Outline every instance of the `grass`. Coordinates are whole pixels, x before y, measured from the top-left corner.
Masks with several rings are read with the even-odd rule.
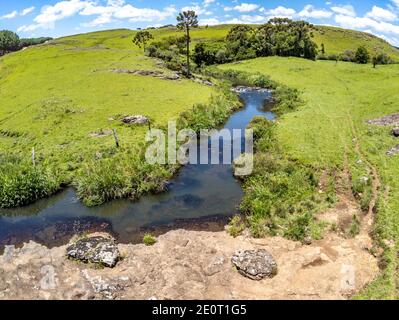
[[[157,241],[155,237],[150,234],[149,235],[148,233],[144,235],[143,239],[143,243],[147,246],[153,246]]]
[[[130,42],[135,31],[121,29],[67,37],[0,58],[0,194],[3,206],[22,205],[55,192],[64,184],[71,183],[76,186],[79,195],[87,205],[95,205],[119,197],[136,197],[143,193],[156,190],[162,182],[173,174],[174,167],[149,167],[142,160],[146,127],[131,127],[123,125],[117,120],[124,115],[142,114],[151,118],[153,126],[164,127],[169,119],[178,119],[196,130],[213,126],[223,121],[236,105],[227,98],[215,97],[216,90],[189,80],[175,81],[112,72],[116,69],[156,70],[169,73]],[[366,125],[365,120],[396,112],[399,107],[399,65],[379,66],[374,70],[370,65],[324,61],[312,62],[304,59],[269,57],[223,66],[223,70],[232,69],[267,75],[275,82],[284,85],[276,88],[281,117],[271,137],[261,129],[257,131],[261,137],[256,148],[263,148],[263,159],[257,159],[259,169],[263,165],[278,166],[278,171],[261,170],[244,187],[248,193],[242,206],[250,212],[260,212],[254,218],[263,219],[268,216],[269,230],[283,230],[285,236],[300,240],[309,235],[316,239],[322,232],[322,226],[315,225],[312,216],[307,213],[315,203],[313,197],[317,180],[311,173],[327,168],[334,170],[342,169],[345,156],[349,161],[349,167],[364,210],[370,202],[370,186],[357,184],[357,180],[368,174],[364,163],[359,165],[359,155],[355,147],[358,142],[362,155],[378,170],[384,189],[380,191],[374,234],[376,241],[385,249],[383,258],[384,270],[380,278],[364,290],[357,298],[399,298],[398,287],[399,214],[399,181],[399,157],[385,157],[385,152],[398,142],[389,134],[389,129]],[[327,27],[318,27],[314,33],[317,44],[324,43],[327,55],[337,53],[363,45],[375,52],[382,51],[399,60],[399,52],[382,40],[363,33]],[[208,40],[222,41],[231,26],[219,26],[192,30],[193,42]],[[262,207],[264,199],[276,199],[272,188],[288,190],[281,198],[288,195],[293,198],[292,208],[283,208],[286,201],[281,201],[278,212],[273,212],[273,206]],[[104,131],[116,128],[122,148],[116,148],[113,137],[93,138],[89,134]],[[268,159],[266,150],[274,138],[284,153],[284,158]],[[154,39],[183,34],[174,28],[153,30]],[[31,149],[36,149],[36,167],[31,164]],[[297,213],[286,219],[282,213],[287,209]],[[267,85],[270,79],[257,76],[256,80]],[[357,234],[357,223],[355,219],[350,233]],[[264,231],[255,229],[251,233],[261,235]],[[208,117],[209,111],[214,112],[214,117]],[[282,228],[274,226],[283,223]]]
[[[189,110],[197,103],[207,103],[216,90],[189,80],[172,81],[136,75],[114,73],[113,69],[159,70],[169,73],[153,60],[144,56],[141,50],[131,43],[132,30],[114,30],[58,39],[49,44],[30,48],[23,51],[4,56],[0,60],[0,154],[18,157],[20,162],[29,163],[31,156],[31,149],[35,147],[38,165],[46,170],[55,171],[59,176],[58,182],[75,184],[82,199],[89,205],[98,204],[115,197],[125,196],[128,192],[119,187],[128,185],[126,179],[146,179],[150,170],[143,165],[136,155],[143,149],[143,143],[147,127],[131,127],[122,125],[118,119],[124,115],[142,114],[151,118],[153,127],[165,125],[168,120],[177,119],[182,112]],[[116,150],[112,135],[101,138],[89,137],[91,133],[105,131],[113,128],[117,130],[121,148]],[[87,196],[96,188],[101,189],[111,185],[116,186],[115,190],[111,190],[104,195]],[[147,184],[136,188],[151,189]],[[42,195],[46,195],[49,188],[45,188]],[[19,200],[15,200],[15,204],[23,204]],[[32,201],[38,198],[32,194]],[[158,175],[166,175],[163,170]],[[122,161],[126,166],[118,165]]]
[[[385,152],[398,143],[390,134],[390,129],[366,124],[366,120],[397,112],[399,108],[399,92],[397,88],[399,81],[399,65],[381,66],[374,69],[369,65],[359,65],[351,63],[322,61],[315,62],[292,58],[271,57],[257,59],[236,64],[222,66],[223,69],[231,69],[264,73],[274,80],[300,91],[304,104],[295,112],[285,114],[278,121],[276,136],[281,147],[291,158],[297,159],[303,164],[312,166],[316,170],[324,168],[343,169],[345,153],[347,154],[350,169],[355,181],[368,175],[365,164],[361,162],[355,147],[357,142],[363,156],[377,169],[383,186],[380,192],[373,238],[385,249],[383,259],[385,267],[379,279],[364,290],[357,298],[388,299],[395,299],[399,298],[397,268],[399,260],[396,254],[399,246],[399,183],[397,178],[399,174],[399,157],[386,157]],[[365,196],[363,205],[365,210],[368,200],[368,184],[361,187]],[[386,246],[385,242],[393,242],[394,246]],[[352,232],[356,234],[356,222]],[[354,189],[359,188],[354,182]],[[384,192],[388,187],[390,192]]]

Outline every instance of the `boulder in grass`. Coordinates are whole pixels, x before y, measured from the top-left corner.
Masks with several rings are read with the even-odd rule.
[[[131,115],[133,116],[128,116],[123,118],[122,121],[123,123],[131,125],[142,125],[147,124],[149,123],[149,119],[146,117],[142,115]]]
[[[97,235],[92,235],[79,239],[71,244],[67,248],[67,254],[66,252],[68,258],[86,263],[89,263],[106,267],[113,268],[117,263],[120,259],[120,253],[118,248],[113,238],[109,236]]]
[[[395,137],[399,137],[399,127],[396,127],[392,129],[392,135]]]
[[[237,269],[240,274],[250,279],[259,281],[265,278],[273,278],[277,273],[277,264],[273,257],[266,250],[263,249],[259,250],[253,250],[237,251],[233,256],[231,260],[234,265]]]

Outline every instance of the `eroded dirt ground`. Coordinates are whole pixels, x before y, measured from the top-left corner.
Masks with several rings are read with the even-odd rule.
[[[157,243],[150,247],[143,245],[118,245],[124,259],[113,269],[94,269],[87,265],[65,259],[66,246],[50,249],[32,242],[19,249],[8,247],[0,258],[0,299],[344,299],[349,298],[377,276],[378,272],[377,260],[370,253],[373,244],[368,234],[371,217],[364,217],[360,234],[351,240],[336,233],[330,233],[322,241],[314,241],[310,246],[277,237],[261,239],[254,239],[245,235],[233,238],[225,232],[204,232],[180,230],[171,231],[159,237]],[[236,250],[261,249],[267,249],[278,263],[278,274],[272,279],[256,281],[245,278],[236,271],[231,262],[231,257]],[[341,199],[337,206],[322,214],[320,218],[331,221],[335,219],[338,223],[347,216],[352,216],[359,211],[356,205],[347,199]]]

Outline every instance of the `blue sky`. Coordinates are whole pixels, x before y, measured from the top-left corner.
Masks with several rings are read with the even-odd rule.
[[[91,31],[115,28],[141,28],[149,26],[158,26],[175,22],[176,13],[181,10],[193,9],[198,13],[200,24],[206,24],[211,25],[223,23],[264,23],[269,19],[275,16],[306,20],[315,24],[330,25],[365,31],[382,37],[393,44],[399,46],[399,0],[364,0],[360,1],[342,0],[323,1],[319,0],[292,1],[258,0],[201,0],[195,1],[181,0],[56,0],[0,0],[0,29],[9,29],[15,31],[22,37],[50,36],[55,37]]]

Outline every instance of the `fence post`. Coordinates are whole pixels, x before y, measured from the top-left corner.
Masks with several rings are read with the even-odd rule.
[[[35,160],[35,149],[33,146],[32,151],[32,163],[34,167],[36,165]]]
[[[117,134],[116,129],[112,129],[114,138],[115,139],[116,147],[119,148],[119,140]]]

